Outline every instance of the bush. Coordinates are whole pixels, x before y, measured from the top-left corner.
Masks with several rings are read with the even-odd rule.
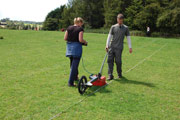
[[[153,32],[151,35],[151,37],[161,37],[170,38],[168,37],[179,38],[180,36],[180,34],[176,34],[168,33],[157,32]]]
[[[97,33],[104,34],[108,34],[110,29],[106,28],[102,28],[100,29],[85,29],[85,32],[88,33]],[[141,31],[136,31],[138,30],[134,31],[131,31],[130,29],[131,36],[146,36],[146,34],[145,33]]]
[[[107,28],[95,29],[86,29],[85,27],[85,32],[88,33],[96,33],[105,34],[109,34],[109,30],[111,30]],[[146,34],[142,31],[138,31],[136,30],[132,31],[130,30],[131,37],[132,36],[146,36]]]
[[[130,30],[131,37],[132,36],[146,36],[145,32],[139,31],[132,31]]]
[[[97,29],[86,29],[85,27],[85,32],[90,33],[94,33],[107,34],[109,33],[109,29],[105,28]]]
[[[161,33],[157,32],[153,32],[152,34],[151,32],[151,37],[160,37],[161,35]]]

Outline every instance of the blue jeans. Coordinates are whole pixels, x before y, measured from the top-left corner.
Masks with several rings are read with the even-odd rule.
[[[74,85],[74,80],[77,79],[78,72],[78,68],[80,60],[80,58],[74,57],[70,57],[71,65],[71,69],[68,83],[70,85]]]

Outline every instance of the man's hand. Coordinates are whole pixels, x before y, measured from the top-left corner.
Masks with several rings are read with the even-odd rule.
[[[107,45],[105,48],[105,49],[107,53],[109,49]]]
[[[132,48],[129,48],[129,53],[132,53]]]

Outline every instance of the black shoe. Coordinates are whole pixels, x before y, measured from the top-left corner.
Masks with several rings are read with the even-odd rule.
[[[120,75],[119,74],[118,79],[123,78],[123,77],[124,76]]]
[[[110,75],[107,80],[111,80],[115,78],[114,77],[113,75]]]

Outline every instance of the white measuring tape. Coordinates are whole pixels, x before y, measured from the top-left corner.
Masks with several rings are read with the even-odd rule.
[[[113,82],[113,80],[109,82],[105,85],[99,88],[93,92],[89,94],[89,95],[75,103],[70,106],[64,110],[54,116],[49,119],[50,120],[51,120],[59,116],[63,113],[64,113],[69,110],[69,109],[73,107],[79,103],[80,103],[93,94],[99,91],[100,90]],[[167,44],[164,44],[163,46],[154,52],[149,56],[145,58],[139,62],[134,66],[125,72],[125,74],[129,72],[137,67],[145,61],[150,58],[155,54],[165,47]]]

